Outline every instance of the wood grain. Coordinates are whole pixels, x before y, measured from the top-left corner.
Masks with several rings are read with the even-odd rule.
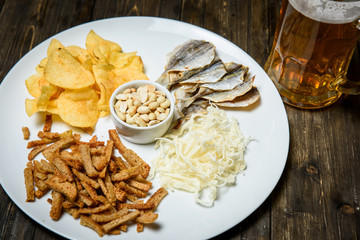
[[[302,110],[286,106],[290,129],[290,146],[288,158],[283,175],[273,192],[259,208],[245,220],[213,239],[360,239],[360,129],[360,96],[343,96],[339,101],[330,107],[319,110]],[[119,1],[105,0],[66,0],[62,1],[50,0],[0,0],[0,57],[1,61],[0,82],[20,58],[41,42],[61,31],[90,21],[121,16],[155,16],[173,19],[197,25],[214,32],[230,40],[244,50],[263,67],[270,50],[281,3],[281,0],[126,0]],[[9,198],[2,188],[0,188],[0,239],[63,239],[39,225],[23,213]],[[360,72],[360,53],[356,51],[347,76],[353,80],[359,80]]]

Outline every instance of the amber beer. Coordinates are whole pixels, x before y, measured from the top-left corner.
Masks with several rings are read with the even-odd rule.
[[[273,46],[269,57],[264,68],[276,86],[285,103],[302,108],[319,108],[332,104],[340,97],[341,93],[337,89],[338,84],[346,80],[346,73],[355,47],[360,35],[360,31],[356,25],[359,21],[360,16],[352,16],[352,18],[346,18],[335,13],[328,12],[334,9],[321,10],[309,7],[312,3],[306,4],[306,2],[315,2],[312,0],[284,0],[280,12],[280,18],[275,33]],[[360,14],[360,10],[359,12],[354,15]]]

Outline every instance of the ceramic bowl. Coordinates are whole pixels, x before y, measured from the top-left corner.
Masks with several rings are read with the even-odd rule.
[[[116,89],[111,96],[109,105],[111,114],[112,121],[116,128],[119,134],[123,136],[127,140],[134,143],[141,144],[145,144],[153,142],[158,138],[164,135],[170,126],[172,122],[175,110],[175,102],[173,97],[169,90],[157,83],[153,81],[149,80],[134,80],[123,84]],[[170,111],[167,117],[162,121],[152,126],[142,127],[131,125],[127,123],[119,118],[115,111],[114,106],[117,100],[116,97],[119,93],[123,93],[126,89],[133,88],[138,88],[145,85],[152,85],[156,87],[156,90],[165,93],[167,99],[169,99],[171,104],[170,107]]]

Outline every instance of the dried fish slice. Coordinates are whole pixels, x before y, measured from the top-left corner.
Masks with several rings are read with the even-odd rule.
[[[254,76],[253,78],[247,79],[242,83],[237,86],[233,89],[228,91],[224,91],[214,92],[210,94],[201,97],[215,103],[220,102],[231,101],[235,99],[235,98],[243,95],[249,91],[253,86],[253,82],[255,78]]]
[[[234,89],[235,87],[244,82],[245,76],[250,68],[240,65],[238,65],[237,68],[225,75],[220,81],[213,83],[202,84],[202,87],[208,88],[213,90],[216,91],[226,91]]]
[[[227,62],[229,63],[224,63],[225,69],[226,67],[227,72],[231,72],[241,67],[242,65],[237,63],[231,62]]]
[[[260,99],[260,94],[257,88],[255,87],[254,86],[251,90],[244,95],[240,96],[236,98],[232,101],[223,102],[215,103],[217,106],[222,107],[246,107],[254,103]]]
[[[174,95],[176,100],[175,101],[175,105],[180,112],[182,112],[188,107],[195,101],[205,95],[212,93],[213,91],[209,89],[200,87],[195,94],[191,92],[187,92],[185,88],[183,87],[181,87],[176,90],[175,89]]]
[[[208,42],[201,40],[190,40],[177,47],[168,55],[168,59],[166,64],[164,73],[159,77],[156,81],[169,89],[177,82],[188,78],[197,73],[211,64],[214,60],[216,55],[215,50],[215,46]]]
[[[220,58],[216,57],[209,67],[200,72],[195,74],[189,78],[185,80],[180,82],[180,84],[186,84],[191,83],[195,84],[214,83],[219,81],[227,72],[227,71],[223,63]]]

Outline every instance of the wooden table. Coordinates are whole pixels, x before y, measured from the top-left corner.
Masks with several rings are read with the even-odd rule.
[[[280,181],[268,199],[252,214],[245,220],[214,239],[356,239],[360,237],[360,96],[344,96],[336,103],[330,107],[318,110],[302,110],[286,106],[290,127],[290,149],[286,166]],[[66,0],[62,1],[48,0],[0,0],[0,56],[1,62],[0,81],[4,78],[17,61],[35,46],[56,33],[86,22],[105,18],[123,16],[157,16],[179,20],[200,26],[216,33],[230,40],[244,50],[262,66],[269,54],[281,0],[169,0],[125,0],[121,1],[101,0]],[[62,238],[41,226],[20,211],[1,188],[0,193],[0,239],[60,239]],[[349,78],[360,80],[360,71],[359,52],[356,52],[350,68]]]

